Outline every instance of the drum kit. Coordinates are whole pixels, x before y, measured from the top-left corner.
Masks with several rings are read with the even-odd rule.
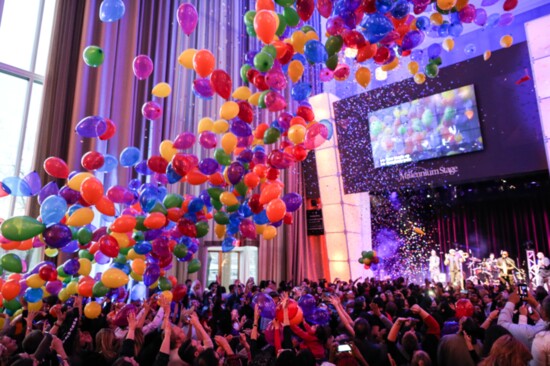
[[[499,279],[499,270],[496,265],[496,261],[487,259],[482,260],[471,255],[467,260],[467,266],[470,276],[466,279],[476,284],[494,285],[498,285],[501,283]],[[525,271],[514,266],[513,276],[515,283],[524,283],[526,279]]]

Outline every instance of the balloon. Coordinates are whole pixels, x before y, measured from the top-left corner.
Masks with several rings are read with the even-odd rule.
[[[83,52],[83,58],[86,65],[93,67],[98,67],[103,63],[105,56],[105,55],[103,51],[100,47],[93,45],[86,47]]]
[[[62,248],[68,244],[72,239],[72,233],[71,229],[67,226],[62,224],[55,224],[48,227],[43,231],[42,235],[45,243],[52,248],[58,249]]]
[[[312,89],[311,84],[303,82],[294,85],[291,90],[291,95],[294,100],[298,101],[302,101],[306,99],[310,96]]]
[[[196,140],[195,136],[191,133],[189,132],[185,132],[177,136],[173,143],[173,147],[177,149],[186,149],[191,148],[194,144]]]
[[[292,60],[294,61],[291,61],[288,67],[288,74],[291,80],[295,83],[301,78],[304,71],[304,67],[302,63],[301,62],[297,60]]]
[[[268,219],[272,222],[276,222],[282,220],[286,212],[286,206],[283,200],[279,198],[276,198],[269,202],[266,208],[266,211]]]
[[[59,222],[64,217],[67,210],[67,203],[62,197],[56,196],[50,196],[42,202],[40,209],[40,213],[42,221],[46,225]]]
[[[117,312],[113,321],[114,324],[119,327],[124,327],[128,326],[128,317],[130,313],[132,313],[136,314],[137,312],[135,305],[131,304],[126,304]]]
[[[121,166],[125,167],[129,167],[133,166],[139,162],[141,158],[141,153],[139,149],[135,147],[125,147],[127,148],[123,149],[120,155],[119,159]]]
[[[316,63],[322,63],[326,61],[328,57],[327,51],[322,43],[317,40],[310,40],[305,43],[304,50],[304,54],[309,62]]]
[[[277,30],[277,19],[275,13],[271,11],[267,10],[261,10],[256,13],[254,20],[254,30],[260,40],[266,44],[270,44],[273,39]]]
[[[21,273],[23,269],[23,265],[21,259],[16,255],[12,253],[6,253],[8,254],[4,254],[0,260],[0,263],[4,270],[15,273]]]
[[[461,319],[463,317],[469,317],[473,316],[474,312],[474,307],[470,300],[466,299],[461,299],[456,302],[455,307],[455,315],[457,319]]]
[[[79,121],[75,129],[77,134],[82,137],[93,138],[101,136],[107,129],[107,125],[105,121],[102,117],[98,116],[88,116]]]
[[[216,136],[213,132],[207,131],[203,131],[199,136],[199,142],[202,147],[206,149],[210,149],[215,148],[217,144],[217,140]]]
[[[180,55],[178,58],[178,62],[184,67],[188,69],[193,69],[193,59],[197,51],[196,49],[190,48],[191,49],[184,50]]]
[[[316,305],[316,301],[315,297],[310,294],[305,294],[300,297],[298,301],[298,304],[302,310],[303,314],[307,317],[312,314],[314,310]]]
[[[18,280],[10,279],[5,282],[2,286],[1,293],[4,300],[5,301],[9,301],[14,299],[19,295],[21,288],[20,284]]]
[[[162,82],[155,85],[152,90],[151,93],[155,96],[162,98],[168,97],[171,93],[171,88],[169,84],[164,82]]]
[[[184,3],[179,6],[177,13],[177,17],[178,23],[183,32],[188,36],[195,30],[198,20],[198,15],[197,11],[193,5],[188,3]]]
[[[193,68],[200,76],[204,78],[208,76],[213,72],[215,64],[215,59],[213,54],[209,50],[203,49],[196,52],[193,58]]]
[[[236,102],[230,101],[226,101],[220,108],[220,112],[219,110],[220,117],[226,120],[230,120],[234,118],[238,115],[239,111],[239,106]]]
[[[83,207],[76,210],[71,214],[67,220],[66,224],[70,226],[77,227],[87,225],[91,223],[94,217],[94,213],[92,209],[88,207]]]
[[[365,38],[371,43],[376,43],[384,38],[394,27],[390,20],[385,16],[384,16],[382,11],[372,14],[366,14],[361,24],[361,26],[365,29],[364,34]]]
[[[156,282],[159,278],[160,276],[160,267],[156,264],[152,264],[152,263],[147,266],[147,267],[144,273],[143,278],[144,283],[146,286],[150,286]]]
[[[143,80],[149,77],[152,72],[154,67],[153,62],[149,56],[145,55],[139,55],[134,58],[133,63],[133,70],[134,74],[139,80]]]
[[[85,305],[84,310],[84,314],[86,318],[90,319],[94,319],[98,318],[101,313],[101,305],[98,303],[94,301],[91,302]]]
[[[284,202],[286,207],[286,211],[290,212],[294,212],[295,211],[301,206],[302,202],[302,196],[296,193],[288,193],[282,197],[283,202]]]
[[[125,10],[125,6],[123,0],[103,0],[100,6],[99,17],[102,22],[112,22],[116,21],[120,19],[124,16]]]
[[[145,103],[144,103],[141,110],[144,117],[149,120],[156,120],[162,117],[162,115],[163,111],[161,106],[157,103],[153,101],[149,101]]]
[[[117,268],[110,268],[104,272],[101,277],[101,282],[105,287],[113,289],[118,288],[127,284],[129,280],[127,275],[121,270]],[[95,284],[94,286],[94,293],[95,291]]]
[[[365,67],[359,67],[355,74],[355,78],[358,83],[363,87],[367,87],[370,83],[371,79],[371,73],[369,69]]]
[[[28,216],[16,216],[8,219],[4,221],[0,227],[1,234],[8,240],[19,241],[23,241],[31,238],[43,232],[46,226],[35,219]]]
[[[424,40],[424,33],[419,30],[413,30],[411,31],[406,33],[404,37],[402,42],[401,49],[404,51],[410,50],[416,47],[421,44]]]
[[[504,48],[509,48],[513,43],[513,37],[509,35],[505,35],[501,37],[500,41],[500,45]]]
[[[267,294],[261,292],[257,294],[252,298],[252,303],[255,307],[257,304],[260,310],[260,315],[268,319],[272,319],[275,318],[275,313],[276,305],[273,299]]]
[[[77,274],[80,268],[80,264],[78,260],[79,259],[74,258],[66,261],[63,265],[63,271],[68,275],[72,276]]]
[[[222,97],[222,98],[227,99],[231,96],[232,84],[231,76],[222,70],[214,70],[211,75],[210,82],[214,91]]]
[[[439,9],[446,11],[450,10],[456,5],[457,1],[458,0],[437,0],[437,5]]]

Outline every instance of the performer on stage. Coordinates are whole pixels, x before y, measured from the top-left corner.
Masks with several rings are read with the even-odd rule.
[[[429,267],[430,277],[433,282],[438,282],[440,277],[440,259],[435,250],[431,250],[431,255],[429,259]]]
[[[550,259],[543,254],[545,253],[539,252],[537,255],[537,269],[536,286],[545,286],[550,291]]]
[[[499,270],[497,266],[497,259],[496,259],[494,254],[490,253],[489,257],[485,262],[486,270],[489,274],[490,272],[491,280],[492,281],[498,281],[499,279]]]
[[[462,264],[464,261],[464,257],[457,253],[455,249],[451,249],[448,254],[445,254],[445,259],[444,264],[449,267],[450,280],[453,285],[460,285],[463,289],[463,277]]]
[[[513,272],[516,267],[514,262],[508,255],[508,251],[501,251],[501,257],[497,261],[497,266],[499,269],[499,277],[500,281],[504,284],[514,285],[514,279]]]

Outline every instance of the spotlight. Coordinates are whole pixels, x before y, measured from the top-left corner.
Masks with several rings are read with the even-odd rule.
[[[379,67],[375,69],[375,76],[376,80],[381,81],[382,81],[386,80],[388,75],[386,71],[385,71],[381,69],[383,68]]]

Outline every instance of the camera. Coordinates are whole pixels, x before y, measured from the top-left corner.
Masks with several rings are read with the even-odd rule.
[[[347,352],[351,352],[352,350],[350,344],[346,343],[342,344],[339,344],[337,348],[337,352],[340,353]]]
[[[520,297],[522,300],[526,298],[528,295],[528,288],[526,284],[518,284],[518,293]]]

